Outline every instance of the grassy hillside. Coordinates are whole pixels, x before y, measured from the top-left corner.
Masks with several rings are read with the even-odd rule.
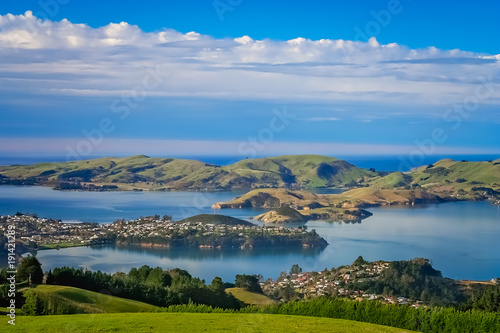
[[[298,222],[305,222],[310,219],[319,220],[340,220],[347,221],[358,220],[371,215],[370,213],[350,205],[346,207],[343,206],[341,197],[337,195],[317,194],[306,191],[295,191],[283,189],[256,189],[227,202],[221,202],[215,203],[212,207],[216,209],[233,208],[257,207],[271,208],[275,210],[254,217],[257,219],[266,222],[275,223]],[[290,219],[290,214],[279,214],[284,212],[280,209],[284,206],[289,206],[297,210],[302,216],[296,214],[295,218]]]
[[[230,201],[217,203],[211,206],[218,209],[229,208],[257,207],[274,208],[274,210],[260,215],[255,218],[266,222],[298,222],[298,219],[294,221],[287,218],[290,214],[283,214],[283,206],[290,206],[294,208],[307,219],[324,220],[359,220],[372,215],[361,208],[365,207],[387,205],[410,205],[422,203],[430,203],[444,201],[440,196],[420,188],[412,190],[404,189],[390,189],[368,188],[364,187],[350,190],[339,194],[316,194],[306,191],[296,191],[281,189],[260,189],[251,191]]]
[[[140,302],[109,295],[94,292],[82,289],[67,286],[47,285],[38,285],[34,290],[39,297],[48,302],[53,302],[61,305],[65,305],[75,310],[76,313],[114,313],[137,312],[150,312],[159,309],[155,306]]]
[[[153,158],[143,155],[138,155],[125,158],[115,158],[109,157],[89,160],[60,163],[42,163],[31,165],[0,166],[0,179],[1,183],[60,186],[63,181],[67,187],[69,182],[74,188],[79,181],[82,190],[102,190],[101,186],[116,186],[122,190],[142,189],[165,190],[205,190],[246,189],[262,187],[283,187],[287,186],[302,187],[342,186],[353,182],[364,181],[377,175],[373,172],[358,168],[344,161],[329,157],[314,155],[296,155],[244,160],[231,165],[222,167],[208,164],[199,161],[169,158]]]
[[[409,173],[415,183],[423,187],[432,188],[437,186],[448,187],[450,191],[457,192],[459,189],[470,190],[474,187],[487,187],[500,190],[500,162],[496,161],[484,162],[460,162],[449,160],[442,160],[432,165],[421,167]]]
[[[405,174],[401,172],[395,172],[388,175],[374,180],[370,183],[370,187],[379,188],[388,188],[390,189],[402,187],[404,188],[408,186],[413,182],[413,178],[411,175]]]
[[[283,204],[291,203],[292,204],[300,204],[300,206],[307,206],[312,208],[318,206],[327,206],[329,205],[327,197],[306,191],[295,191],[283,189],[278,189],[268,188],[266,189],[256,189],[237,197],[230,201],[222,203],[222,202],[214,204],[212,207],[217,209],[224,208],[242,208],[246,207],[265,208],[279,208]]]
[[[336,196],[334,201],[341,202],[345,202],[344,206],[361,207],[392,205],[407,205],[423,203],[439,202],[443,200],[438,196],[421,189],[411,190],[406,190],[404,189],[398,190],[368,188],[359,188],[348,191]]]
[[[500,161],[469,162],[465,161],[460,162],[449,159],[444,159],[433,164],[420,167],[406,173],[396,172],[383,177],[370,179],[367,184],[373,188],[389,189],[404,188],[422,188],[439,195],[443,197],[455,198],[469,200],[481,200],[487,198],[498,198],[500,194]]]
[[[268,297],[262,294],[251,292],[246,290],[242,288],[229,288],[225,290],[227,291],[226,292],[230,293],[238,299],[243,302],[250,305],[266,305],[275,303],[275,301],[274,301]]]
[[[91,160],[60,163],[41,163],[32,165],[0,166],[0,184],[21,184],[54,186],[64,189],[107,190],[217,190],[280,188],[302,189],[322,187],[355,187],[359,185],[379,189],[405,189],[422,188],[444,197],[471,200],[481,200],[487,198],[496,198],[500,203],[500,160],[480,162],[457,161],[446,159],[427,166],[423,166],[406,173],[396,172],[384,176],[372,171],[355,167],[347,162],[331,157],[316,155],[293,155],[243,160],[231,165],[223,167],[204,163],[199,161],[169,158],[152,158],[142,155],[123,158],[115,158],[109,157]],[[270,201],[266,203],[271,209],[276,202]],[[311,201],[319,202],[318,198],[310,198]],[[243,203],[247,198],[243,197],[238,199]]]
[[[297,316],[258,314],[216,314],[212,313],[206,314],[184,313],[145,313],[143,314],[108,314],[86,315],[47,316],[39,317],[16,317],[16,327],[9,327],[10,331],[47,333],[52,332],[148,332],[277,332],[347,332],[359,333],[368,332],[372,333],[383,332],[410,332],[410,331],[383,326],[352,321],[335,319]]]
[[[223,169],[248,177],[254,177],[262,181],[271,182],[277,187],[281,187],[286,184],[290,184],[297,183],[300,187],[306,188],[342,186],[352,182],[356,182],[376,176],[376,173],[363,169],[358,168],[345,161],[331,157],[318,155],[282,155],[284,156],[255,159],[247,159],[226,167]]]
[[[176,222],[176,223],[193,222],[199,222],[218,225],[218,224],[235,225],[244,225],[251,226],[255,225],[250,222],[232,217],[223,215],[215,214],[198,214],[200,215],[193,216]]]
[[[254,217],[254,219],[269,223],[303,223],[309,221],[310,217],[303,215],[296,210],[286,205],[284,205],[276,210],[272,210],[263,214]]]

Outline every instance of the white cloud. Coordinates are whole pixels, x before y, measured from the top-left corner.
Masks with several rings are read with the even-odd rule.
[[[222,99],[266,100],[283,102],[348,103],[375,103],[383,105],[409,105],[413,106],[445,105],[462,102],[466,96],[473,96],[482,76],[492,75],[494,84],[500,83],[500,55],[479,54],[458,50],[445,51],[432,47],[416,50],[394,43],[382,45],[373,37],[367,42],[322,39],[312,40],[301,37],[286,41],[255,40],[248,36],[232,39],[217,39],[194,32],[184,34],[170,29],[154,32],[144,32],[137,26],[122,22],[96,28],[63,20],[58,22],[38,19],[29,11],[22,15],[0,15],[0,75],[3,82],[0,93],[9,94],[23,93],[32,94],[119,96],[132,90],[144,80],[148,68],[161,67],[162,84],[143,93],[154,96],[204,97]],[[499,103],[500,88],[494,90],[490,97],[480,103]]]

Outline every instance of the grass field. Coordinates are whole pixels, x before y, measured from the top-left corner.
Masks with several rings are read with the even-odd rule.
[[[59,243],[49,243],[41,245],[40,245],[39,249],[50,249],[65,248],[74,247],[87,246],[88,244],[77,243],[71,242],[63,242]]]
[[[238,299],[243,302],[250,305],[266,305],[274,303],[274,301],[268,297],[264,295],[247,291],[247,290],[240,288],[229,288],[225,290],[227,291],[226,292],[230,293]]]
[[[352,332],[356,333],[409,332],[405,330],[352,321],[325,318],[279,315],[257,314],[218,314],[172,313],[135,313],[133,314],[107,314],[85,315],[48,316],[34,317],[17,317],[15,327],[6,327],[6,320],[0,327],[0,331],[19,332],[37,332],[41,333],[56,332],[149,332],[285,332]]]
[[[36,293],[42,298],[47,299],[51,299],[60,303],[66,304],[77,309],[77,312],[84,313],[103,313],[138,312],[154,311],[159,308],[152,305],[136,301],[108,295],[94,292],[72,287],[51,285],[40,285],[35,288]]]

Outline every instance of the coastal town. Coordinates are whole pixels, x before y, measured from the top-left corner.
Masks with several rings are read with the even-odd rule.
[[[368,293],[356,287],[356,283],[362,283],[369,280],[374,280],[378,278],[382,272],[388,268],[391,263],[384,261],[378,261],[374,262],[354,262],[352,265],[342,266],[318,272],[302,272],[300,268],[296,264],[289,273],[284,272],[275,280],[269,279],[260,283],[261,287],[265,294],[277,298],[290,298],[294,297],[307,299],[325,295],[333,297],[338,296],[351,298],[359,301],[364,300],[377,300],[384,303],[393,304],[410,305],[414,307],[418,307],[422,305],[422,301],[418,300],[412,300],[406,297],[399,296],[391,296],[380,294]]]
[[[41,218],[35,215],[19,214],[14,215],[0,216],[0,229],[4,234],[8,224],[15,224],[18,238],[31,249],[44,249],[105,244],[134,245],[150,247],[193,246],[201,248],[217,248],[232,247],[249,248],[261,246],[289,246],[312,247],[319,245],[326,246],[326,242],[314,231],[307,231],[307,227],[289,228],[274,226],[260,226],[244,221],[240,224],[209,223],[195,218],[184,222],[174,222],[170,216],[166,215],[162,217],[158,215],[131,220],[120,219],[113,222],[104,224],[90,223],[65,223],[60,220]]]

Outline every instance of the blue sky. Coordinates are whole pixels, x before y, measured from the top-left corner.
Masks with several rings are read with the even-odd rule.
[[[58,5],[59,10],[51,17],[53,4],[50,11],[45,11],[39,3],[54,3],[49,0],[25,0],[2,2],[0,13],[22,14],[29,9],[35,14],[41,12],[55,20],[67,19],[75,23],[85,23],[93,27],[100,27],[110,23],[123,21],[139,26],[145,31],[156,31],[167,27],[183,32],[194,31],[220,38],[248,35],[255,39],[268,38],[282,40],[292,39],[300,36],[312,39],[345,39],[352,40],[357,38],[356,25],[363,31],[367,22],[373,19],[371,11],[378,12],[388,8],[389,0],[346,1],[341,3],[334,1],[311,0],[306,2],[286,0],[267,1],[263,0],[222,0],[218,2],[211,0],[204,1],[196,0],[172,1],[153,0],[133,1],[61,0],[66,5]],[[432,46],[442,49],[458,49],[496,54],[500,53],[500,44],[497,39],[500,29],[500,3],[494,0],[473,2],[463,1],[399,0],[402,11],[396,15],[391,15],[391,23],[382,29],[376,36],[380,43],[396,42],[414,48],[421,48]],[[222,21],[215,9],[214,2],[224,12]],[[228,4],[227,8],[219,4]]]
[[[159,155],[253,155],[312,152],[331,155],[366,154],[396,154],[418,161],[421,154],[500,154],[499,124],[500,82],[499,3],[495,1],[378,1],[324,2],[222,0],[210,1],[93,1],[44,0],[3,3],[0,7],[0,110],[3,120],[0,126],[0,154],[67,154],[77,151],[78,157],[140,153]]]

